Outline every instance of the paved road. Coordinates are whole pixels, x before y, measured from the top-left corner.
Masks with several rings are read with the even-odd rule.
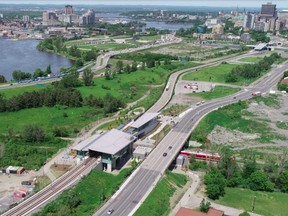
[[[165,43],[149,45],[145,45],[140,47],[135,48],[131,48],[118,51],[111,51],[101,55],[97,57],[96,64],[92,67],[92,71],[97,71],[102,69],[106,67],[110,58],[113,56],[118,55],[124,53],[130,53],[146,49],[157,47],[170,44],[179,43],[183,40],[180,38],[175,38],[175,40],[166,42]]]
[[[107,215],[107,211],[111,208],[115,210],[114,215],[121,216],[133,215],[137,209],[145,199],[162,176],[165,171],[177,155],[193,130],[202,118],[210,112],[228,104],[235,103],[239,100],[246,100],[252,97],[250,92],[259,91],[266,92],[276,85],[283,75],[283,73],[288,67],[287,61],[283,66],[275,68],[266,76],[259,81],[255,82],[249,87],[239,92],[234,95],[219,99],[203,104],[186,114],[180,121],[164,138],[149,156],[142,163],[133,174],[133,177],[129,178],[120,189],[116,196],[114,196],[97,212],[93,215]],[[165,158],[163,155],[164,152],[168,154]],[[169,146],[173,146],[171,150],[168,150]],[[235,95],[238,99],[232,99]]]

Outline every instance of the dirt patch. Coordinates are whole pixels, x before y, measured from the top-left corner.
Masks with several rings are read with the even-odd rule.
[[[71,165],[59,164],[54,163],[50,168],[53,173],[57,178],[65,173],[71,169]]]
[[[278,95],[277,100],[279,101],[280,107],[271,105],[265,105],[263,101],[257,102],[254,101],[250,103],[247,111],[252,115],[244,116],[242,117],[248,119],[255,121],[259,123],[268,124],[268,126],[271,130],[271,132],[277,135],[276,138],[279,134],[279,139],[275,138],[271,143],[260,143],[259,140],[260,134],[254,134],[244,133],[240,131],[236,130],[231,130],[218,126],[216,126],[213,130],[208,136],[208,138],[211,142],[211,143],[223,145],[229,145],[237,149],[251,148],[268,147],[279,147],[288,146],[287,140],[283,140],[283,138],[288,137],[288,130],[283,129],[277,127],[277,122],[288,122],[288,114],[287,116],[288,108],[288,97],[285,95]]]

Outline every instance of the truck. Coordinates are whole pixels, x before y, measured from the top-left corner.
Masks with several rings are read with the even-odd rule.
[[[261,96],[261,92],[259,91],[255,91],[257,92],[253,92],[252,95],[253,96]]]

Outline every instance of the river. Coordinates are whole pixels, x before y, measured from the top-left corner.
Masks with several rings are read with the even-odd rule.
[[[45,70],[50,63],[53,72],[58,72],[61,67],[70,67],[73,63],[68,59],[64,57],[51,53],[43,52],[39,51],[36,47],[39,41],[35,40],[15,40],[17,41],[6,39],[0,39],[0,74],[5,76],[6,80],[12,80],[12,72],[15,70],[21,70],[27,72],[34,72],[38,68]]]

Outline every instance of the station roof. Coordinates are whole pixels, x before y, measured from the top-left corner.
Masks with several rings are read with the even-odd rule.
[[[96,134],[94,135],[83,141],[82,141],[73,147],[73,150],[82,151],[88,151],[89,146],[92,144],[93,144],[94,141],[98,139],[97,138],[101,135],[100,134]]]
[[[90,150],[99,152],[113,155],[115,154],[128,145],[136,139],[136,137],[135,137],[116,129],[112,129],[99,137],[95,140],[93,142],[88,148]]]
[[[135,128],[139,128],[156,117],[160,114],[158,113],[146,113],[148,112],[145,113],[132,124],[131,127]]]
[[[254,49],[255,50],[261,50],[267,46],[267,44],[265,43],[261,43],[257,45],[256,45]]]

